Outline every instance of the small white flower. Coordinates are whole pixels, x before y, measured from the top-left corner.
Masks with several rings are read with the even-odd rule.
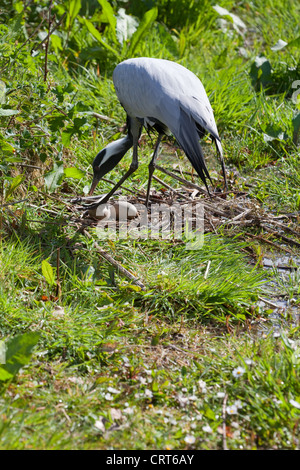
[[[196,401],[197,400],[197,396],[195,395],[191,395],[188,397],[190,401]]]
[[[146,378],[139,376],[138,379],[142,385],[145,385],[147,382]]]
[[[184,441],[188,444],[194,444],[196,440],[196,438],[192,435],[187,435],[184,439]]]
[[[234,403],[234,404],[238,410],[239,409],[241,408],[245,405],[240,401],[242,400],[236,400]]]
[[[213,431],[211,427],[208,425],[206,425],[202,427],[202,430],[205,432],[212,433]]]
[[[95,424],[95,426],[99,431],[104,432],[105,432],[105,427],[102,419],[98,419],[100,420],[96,420],[94,426]]]
[[[134,407],[125,407],[127,408],[123,409],[123,413],[130,415],[134,413]]]
[[[120,392],[120,391],[112,387],[109,387],[107,388],[108,392],[115,394],[121,393]]]
[[[150,398],[154,397],[153,396],[153,394],[151,390],[147,389],[145,391],[145,397]]]
[[[183,395],[178,394],[177,397],[177,399],[180,405],[181,406],[183,407],[189,403],[189,399],[188,397],[184,397]]]
[[[122,417],[122,413],[120,409],[111,408],[110,413],[111,417],[113,421],[118,420],[120,420]]]
[[[300,403],[295,400],[291,399],[290,398],[289,402],[291,405],[298,409],[300,409]]]
[[[218,392],[217,395],[218,398],[224,398],[225,397],[225,393],[223,392]]]
[[[198,382],[198,384],[202,392],[202,393],[206,393],[207,392],[206,385],[205,381],[204,381],[200,379]]]
[[[235,405],[229,405],[231,406],[227,406],[226,409],[227,413],[230,415],[237,414],[237,406]]]
[[[105,399],[110,401],[111,400],[115,399],[114,398],[111,394],[112,393],[106,393],[104,396]]]
[[[238,377],[242,376],[245,372],[245,369],[244,368],[239,366],[240,367],[235,368],[232,373],[234,377],[238,378]]]
[[[254,364],[253,363],[252,359],[248,358],[247,358],[243,361],[245,361],[246,365],[250,366],[250,365]]]

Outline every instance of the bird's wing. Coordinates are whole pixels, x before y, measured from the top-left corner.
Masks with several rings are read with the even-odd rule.
[[[211,181],[204,158],[203,152],[199,142],[199,138],[197,128],[195,122],[191,116],[182,108],[180,108],[180,126],[174,126],[169,123],[169,128],[194,168],[197,172],[199,176],[206,186],[207,190],[206,177]]]
[[[214,117],[213,111],[208,99],[206,93],[199,97],[197,95],[195,96],[186,95],[183,97],[179,97],[179,100],[186,113],[191,115],[191,116],[195,121],[198,125],[214,137],[214,139],[220,140],[217,128]]]

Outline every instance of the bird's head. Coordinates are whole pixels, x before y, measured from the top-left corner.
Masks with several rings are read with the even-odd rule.
[[[99,152],[95,158],[93,162],[93,179],[89,194],[92,195],[97,185],[102,178],[116,166],[128,150],[132,145],[132,137],[128,135],[123,138],[111,143],[106,147]]]

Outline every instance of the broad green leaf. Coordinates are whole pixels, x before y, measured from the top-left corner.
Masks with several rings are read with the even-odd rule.
[[[0,367],[0,381],[5,381],[10,379],[14,376],[12,374],[7,371],[2,367]]]
[[[115,55],[116,57],[120,58],[119,55],[119,53],[112,47],[104,41],[101,34],[94,26],[90,21],[85,18],[83,18],[83,21],[89,31],[100,44]]]
[[[298,37],[297,38],[293,40],[288,43],[287,47],[298,47],[299,49],[300,45],[300,36]]]
[[[9,339],[6,343],[6,360],[5,364],[2,364],[0,369],[2,369],[2,377],[5,377],[3,370],[7,372],[10,376],[1,380],[6,380],[12,376],[15,376],[20,369],[29,362],[34,346],[36,345],[40,337],[39,333],[35,332],[28,332],[23,334],[17,335]]]
[[[13,146],[9,143],[5,141],[1,135],[0,136],[0,149],[1,157],[3,157],[3,155],[12,155],[14,152],[15,151]]]
[[[132,36],[130,46],[127,53],[127,56],[130,57],[134,55],[134,52],[138,44],[151,26],[153,24],[157,17],[158,11],[157,7],[155,7],[145,13],[142,19],[138,28]]]
[[[62,134],[62,142],[65,147],[69,147],[69,146],[71,142],[71,138],[74,133],[70,131],[64,131]]]
[[[72,25],[75,19],[81,8],[81,0],[73,0],[69,1],[69,9],[67,15],[66,22],[66,26],[68,30]]]
[[[152,385],[152,391],[154,392],[158,392],[159,388],[158,383],[156,380],[153,380]]]
[[[23,2],[22,1],[18,1],[14,3],[14,7],[17,12],[17,13],[21,13],[24,10],[25,6]]]
[[[114,39],[116,42],[116,23],[117,21],[115,16],[114,15],[114,11],[112,7],[107,0],[98,0],[98,2],[101,6],[106,19],[111,27]]]
[[[84,175],[85,177],[85,172],[75,167],[68,167],[70,168],[65,168],[64,171],[65,177],[72,178],[81,179]]]
[[[252,63],[250,71],[250,76],[252,80],[252,85],[257,89],[259,89],[261,85],[266,88],[269,84],[271,79],[272,68],[270,63],[265,57],[257,56],[254,62]]]
[[[15,177],[14,177],[11,182],[9,187],[6,191],[6,192],[5,196],[6,200],[10,197],[17,187],[23,182],[24,178],[24,176],[23,175],[19,175]]]
[[[51,36],[51,44],[56,54],[57,54],[59,50],[63,50],[62,42],[60,37],[56,34],[54,32]]]
[[[64,176],[64,172],[63,163],[61,162],[60,164],[54,163],[54,165],[53,170],[52,170],[45,175],[44,176],[45,184],[48,190],[50,191],[54,191],[60,184]]]
[[[213,410],[207,406],[206,406],[203,414],[209,419],[211,420],[215,420],[216,419],[215,414]]]
[[[42,272],[47,282],[50,286],[53,286],[55,283],[55,277],[53,268],[47,260],[43,260],[42,263]]]
[[[14,115],[19,114],[20,111],[16,110],[8,109],[4,109],[0,108],[0,117],[3,116],[3,117],[10,116]]]
[[[286,140],[288,137],[284,130],[277,126],[270,124],[265,128],[265,132],[263,135],[264,141],[267,142],[275,140],[280,140],[278,141]]]

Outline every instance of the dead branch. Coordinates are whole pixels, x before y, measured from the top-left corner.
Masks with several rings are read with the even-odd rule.
[[[95,248],[102,258],[103,258],[107,261],[115,268],[116,268],[119,273],[120,274],[127,278],[134,284],[141,288],[141,290],[146,290],[146,288],[142,282],[140,281],[130,272],[119,263],[110,255],[98,245],[98,244],[89,233],[87,230],[83,229],[82,233],[88,238],[93,240]]]

